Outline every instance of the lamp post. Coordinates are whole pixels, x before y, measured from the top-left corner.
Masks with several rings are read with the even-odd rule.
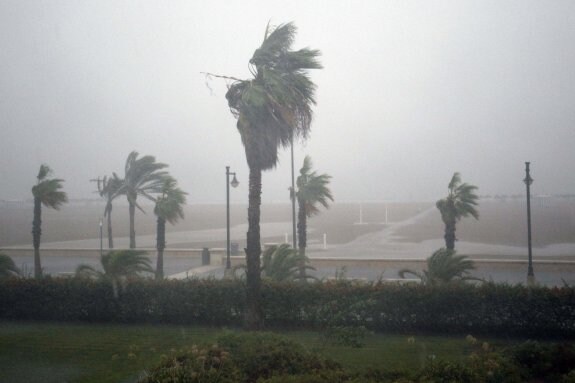
[[[527,208],[527,214],[528,236],[528,269],[527,280],[528,284],[532,284],[534,281],[534,274],[532,260],[532,249],[531,226],[531,222],[530,199],[530,185],[534,182],[530,175],[530,171],[529,167],[531,162],[525,162],[525,168],[526,176],[524,180],[523,180],[526,186]]]
[[[103,222],[101,217],[99,220],[100,239],[100,255],[102,258],[103,252]]]
[[[230,185],[235,188],[239,185],[239,183],[236,178],[236,173],[229,171],[230,167],[226,165],[226,224],[227,222],[226,229],[227,234],[226,247],[226,256],[227,254],[226,263],[226,270],[231,270],[230,249],[230,201],[229,203],[230,197]],[[234,175],[232,181],[229,180],[230,175]]]

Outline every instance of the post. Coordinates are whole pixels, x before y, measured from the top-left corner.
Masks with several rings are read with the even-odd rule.
[[[100,255],[102,258],[103,254],[103,222],[101,217],[99,221],[100,239]]]
[[[327,249],[327,235],[325,232],[323,235],[323,248],[324,250]]]
[[[230,209],[229,204],[230,192],[229,188],[230,184],[229,177],[230,173],[229,171],[230,167],[226,165],[226,232],[227,236],[226,243],[226,270],[231,270],[230,249]]]
[[[387,202],[385,205],[385,224],[388,224],[388,211]]]
[[[528,265],[527,284],[534,284],[534,274],[532,260],[532,248],[531,225],[531,220],[530,197],[530,186],[534,180],[530,176],[530,162],[525,162],[525,168],[526,176],[524,180],[523,180],[526,185],[527,209],[527,214],[528,236]]]
[[[292,184],[291,188],[292,210],[292,222],[293,236],[292,240],[293,244],[293,249],[297,248],[296,220],[296,216],[295,199],[296,199],[295,192],[296,194],[295,188],[295,184],[294,161],[294,155],[293,134],[291,140],[291,182]]]

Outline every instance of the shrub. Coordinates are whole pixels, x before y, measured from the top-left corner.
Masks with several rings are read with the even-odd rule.
[[[514,286],[488,283],[478,286],[460,284],[440,286],[394,285],[379,283],[356,284],[335,282],[315,283],[276,283],[268,281],[262,284],[262,303],[266,324],[271,327],[330,329],[357,328],[382,332],[390,331],[403,333],[426,332],[438,333],[508,335],[542,338],[548,337],[575,338],[575,289],[571,287],[554,288]],[[126,290],[117,300],[113,299],[111,285],[97,281],[57,278],[47,278],[43,280],[23,279],[0,280],[0,319],[17,320],[21,319],[75,321],[174,323],[224,325],[241,325],[246,306],[244,282],[235,280],[134,280],[128,284]]]
[[[321,378],[325,376],[335,376],[341,372],[341,367],[334,362],[329,361],[316,354],[309,352],[299,344],[276,335],[269,333],[231,333],[218,338],[218,344],[210,347],[193,347],[185,353],[176,357],[165,361],[148,373],[139,383],[172,382],[224,382],[258,382],[278,376],[285,376],[289,375],[298,376],[308,374],[315,375]]]

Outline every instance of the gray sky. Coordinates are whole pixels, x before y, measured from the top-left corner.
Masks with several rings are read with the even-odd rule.
[[[207,81],[201,70],[245,78],[250,76],[247,63],[262,40],[266,23],[295,22],[299,30],[294,48],[309,47],[321,49],[324,70],[313,71],[312,78],[318,84],[317,104],[310,140],[296,149],[296,165],[300,165],[305,154],[311,155],[317,170],[333,175],[332,188],[336,200],[432,200],[442,197],[453,171],[461,171],[464,180],[479,186],[481,194],[523,193],[524,161],[532,161],[533,191],[540,194],[575,193],[575,1],[397,1],[279,1],[263,0],[241,1],[57,1],[0,0],[0,199],[28,199],[40,163],[48,163],[65,182],[65,187],[71,198],[95,197],[89,179],[115,171],[122,175],[125,158],[133,149],[169,164],[170,170],[189,194],[189,203],[216,203],[225,201],[225,165],[238,172],[240,187],[232,192],[232,201],[247,202],[248,170],[241,141],[225,99],[226,83],[218,80]],[[262,201],[288,201],[289,151],[284,151],[278,169],[264,173]]]

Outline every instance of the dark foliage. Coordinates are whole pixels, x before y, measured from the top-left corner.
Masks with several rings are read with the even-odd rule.
[[[303,283],[279,283],[266,281],[262,289],[262,301],[266,325],[270,327],[289,327],[318,328],[350,326],[356,327],[363,326],[368,330],[406,333],[421,332],[527,336],[539,338],[554,337],[575,339],[575,289],[569,287],[555,288],[514,286],[488,283],[479,286],[460,284],[436,286],[383,284],[356,284],[347,282]],[[0,281],[0,319],[15,319],[73,321],[99,321],[233,325],[240,324],[246,309],[245,282],[233,280],[207,280],[167,281],[131,280],[121,298],[114,301],[110,284],[88,280],[49,278],[45,280],[11,279]]]

